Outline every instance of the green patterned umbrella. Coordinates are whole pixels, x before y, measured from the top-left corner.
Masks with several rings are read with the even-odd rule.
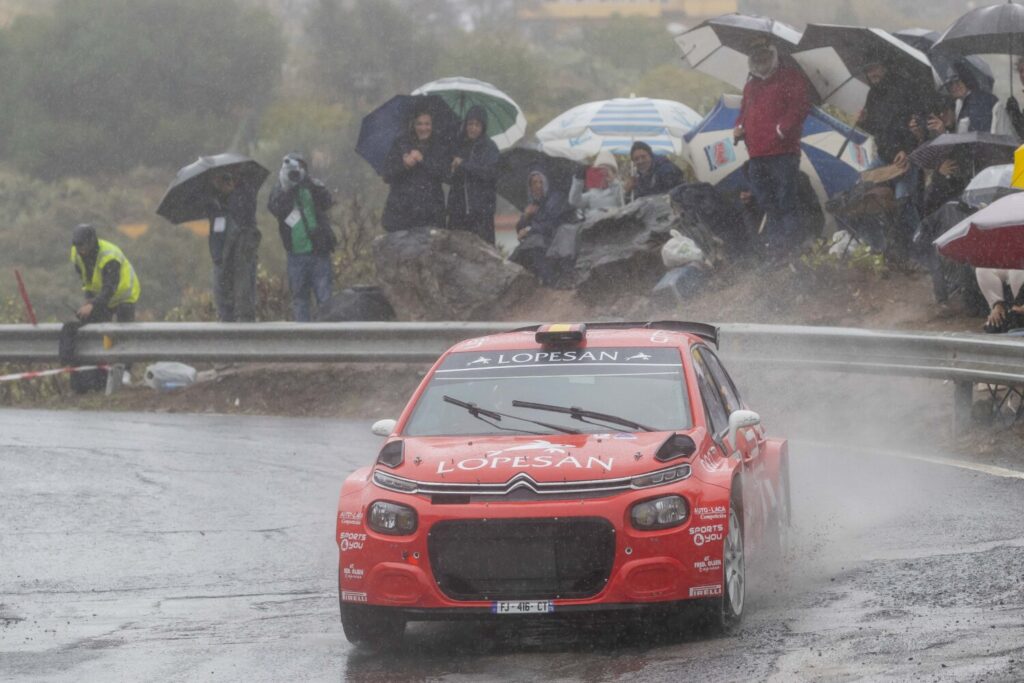
[[[435,95],[444,100],[461,121],[472,106],[482,106],[488,113],[487,133],[500,150],[510,149],[526,132],[526,119],[521,109],[509,96],[489,83],[465,77],[447,77],[426,84],[413,91],[411,95]]]

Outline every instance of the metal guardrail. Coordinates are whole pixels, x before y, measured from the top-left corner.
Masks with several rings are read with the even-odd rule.
[[[526,323],[433,322],[429,323],[340,323],[318,324],[271,323],[250,324],[192,323],[146,323],[90,325],[79,330],[76,342],[78,360],[83,363],[176,360],[189,363],[208,362],[395,362],[430,363],[457,341],[513,329]],[[936,334],[821,327],[739,324],[722,324],[720,337],[722,353],[731,363],[760,362],[769,367],[783,365],[819,370],[911,376],[1006,385],[1024,384],[1024,338],[950,333]],[[59,324],[33,326],[0,324],[0,362],[57,362]]]
[[[1024,384],[1024,338],[975,334],[878,331],[849,328],[731,324],[721,326],[722,353],[733,362],[758,361],[769,366],[783,364],[819,370],[904,376],[1005,385]]]

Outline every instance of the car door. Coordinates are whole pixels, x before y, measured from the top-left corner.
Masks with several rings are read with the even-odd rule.
[[[775,508],[764,485],[766,479],[765,466],[763,458],[764,432],[759,426],[739,430],[735,436],[736,443],[730,444],[729,454],[740,459],[740,474],[744,495],[744,528],[746,537],[758,545],[762,539],[769,515],[769,510]],[[708,347],[696,347],[694,352],[700,363],[706,370],[710,384],[709,390],[717,396],[726,416],[737,410],[745,407],[733,381],[716,355]],[[728,422],[726,417],[726,432]]]
[[[728,410],[723,402],[719,391],[714,381],[713,376],[704,356],[705,347],[694,347],[691,352],[691,356],[696,377],[707,417],[709,430],[714,440],[723,451],[723,455],[727,457],[738,456],[736,449],[737,444],[730,443],[728,435]]]

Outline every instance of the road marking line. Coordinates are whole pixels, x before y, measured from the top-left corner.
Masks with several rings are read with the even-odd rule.
[[[793,440],[793,444],[861,452],[866,451],[886,456],[918,461],[964,469],[999,477],[1024,480],[1024,471],[1017,470],[950,458],[879,449],[867,446],[862,447],[842,446],[815,441]]]

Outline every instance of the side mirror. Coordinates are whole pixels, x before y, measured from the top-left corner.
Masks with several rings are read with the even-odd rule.
[[[761,421],[759,414],[753,411],[740,409],[730,413],[728,425],[728,432],[729,442],[733,449],[738,449],[737,438],[739,430],[753,427],[759,425]]]
[[[395,419],[382,419],[377,421],[372,425],[371,430],[374,435],[385,437],[391,435],[397,423]]]

